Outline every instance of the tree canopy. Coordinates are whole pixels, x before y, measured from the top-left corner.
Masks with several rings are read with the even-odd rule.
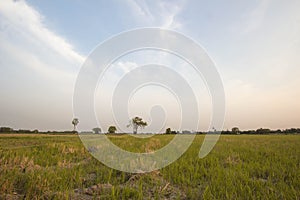
[[[110,133],[114,134],[116,132],[117,128],[114,126],[110,126],[108,129],[108,133]]]
[[[92,129],[95,134],[100,134],[101,132],[101,128],[97,127]]]
[[[79,119],[78,118],[74,118],[72,121],[72,123],[74,127],[74,131],[76,131],[76,127],[79,123]]]
[[[147,122],[143,121],[144,120],[140,117],[136,116],[137,117],[132,118],[130,121],[128,126],[126,127],[132,127],[133,129],[133,134],[137,134],[138,128],[143,128],[148,125]]]

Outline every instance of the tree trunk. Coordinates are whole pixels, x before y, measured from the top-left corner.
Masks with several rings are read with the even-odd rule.
[[[139,127],[135,126],[133,128],[133,134],[137,134],[137,128]]]

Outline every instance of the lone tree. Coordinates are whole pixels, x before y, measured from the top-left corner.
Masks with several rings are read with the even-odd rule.
[[[171,134],[172,133],[171,128],[167,128],[165,134]]]
[[[76,131],[76,127],[79,123],[79,119],[78,118],[74,118],[72,121],[72,123],[74,127],[74,131]]]
[[[108,133],[114,134],[116,131],[117,130],[115,126],[110,126],[108,129]]]
[[[127,126],[128,127],[132,127],[133,129],[133,134],[137,134],[138,127],[139,128],[145,128],[143,127],[147,126],[147,122],[144,122],[142,118],[135,116],[137,117],[132,118]]]
[[[93,130],[95,134],[100,134],[101,132],[101,128],[97,127],[92,129]]]
[[[238,127],[233,127],[232,129],[232,133],[235,134],[240,134],[240,131]]]

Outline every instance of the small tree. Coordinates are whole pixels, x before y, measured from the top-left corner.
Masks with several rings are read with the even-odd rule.
[[[93,130],[95,134],[100,134],[101,132],[101,128],[97,127],[92,129]]]
[[[72,121],[72,123],[74,127],[74,131],[76,131],[76,127],[79,123],[79,119],[78,118],[74,118]]]
[[[114,134],[116,131],[117,130],[115,126],[110,126],[108,129],[108,133]]]
[[[238,127],[233,127],[232,129],[232,133],[235,134],[240,134],[240,131]]]
[[[147,126],[147,122],[144,122],[142,118],[138,117],[133,117],[135,118],[132,118],[127,126],[128,127],[132,127],[133,129],[133,134],[137,134],[138,127],[139,128],[145,128],[143,127]]]
[[[167,128],[165,133],[167,134],[171,134],[172,133],[171,128]]]

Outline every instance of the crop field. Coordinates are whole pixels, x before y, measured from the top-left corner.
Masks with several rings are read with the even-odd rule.
[[[187,152],[175,162],[160,170],[149,173],[135,174],[121,172],[107,167],[91,156],[82,144],[77,135],[5,134],[0,134],[0,199],[300,199],[300,135],[223,135],[209,155],[202,159],[198,157],[199,150],[203,140],[204,135],[197,135],[193,143]],[[117,145],[129,151],[136,152],[147,152],[158,149],[168,143],[175,136],[171,135],[158,135],[145,139],[139,139],[126,135],[108,136]]]

